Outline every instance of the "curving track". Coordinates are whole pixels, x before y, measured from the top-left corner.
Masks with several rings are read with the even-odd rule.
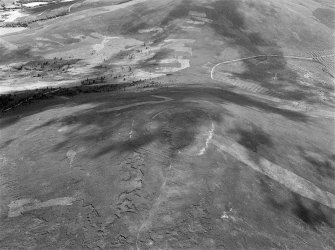
[[[214,80],[215,80],[213,74],[214,76],[214,72],[217,67],[223,64],[229,64],[234,62],[243,61],[251,59],[266,57],[271,57],[286,58],[299,60],[314,61],[317,59],[326,57],[330,57],[335,56],[335,54],[330,54],[332,55],[327,55],[315,57],[306,57],[292,56],[274,55],[259,55],[247,57],[221,62],[212,67],[211,72],[211,79]]]

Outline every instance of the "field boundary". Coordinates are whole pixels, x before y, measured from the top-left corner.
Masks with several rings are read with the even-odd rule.
[[[293,59],[300,60],[313,61],[318,62],[317,59],[320,58],[330,57],[335,56],[335,54],[326,55],[322,56],[312,57],[306,57],[292,56],[288,56],[272,54],[273,55],[258,55],[247,57],[236,59],[225,61],[219,63],[213,66],[211,70],[211,79],[214,80],[215,80],[213,76],[216,68],[221,65],[241,61],[265,57],[263,58],[272,57],[276,57]]]

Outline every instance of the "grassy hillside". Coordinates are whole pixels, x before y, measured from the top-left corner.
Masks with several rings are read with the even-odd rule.
[[[76,0],[2,12],[0,32],[0,249],[36,248],[41,249],[252,249],[335,249],[334,227],[335,209],[335,136],[334,132],[335,92],[334,4],[327,0],[122,0]]]

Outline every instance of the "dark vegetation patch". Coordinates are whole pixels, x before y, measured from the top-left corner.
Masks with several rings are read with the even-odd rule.
[[[186,110],[182,111],[175,112],[162,117],[157,120],[162,124],[160,131],[160,139],[163,143],[167,142],[174,151],[181,150],[191,144],[198,132],[198,127],[204,123],[208,123],[211,116],[207,114],[202,110],[195,108],[186,107]],[[218,117],[217,115],[213,114],[212,117]]]
[[[184,18],[187,17],[187,16],[189,12],[192,8],[191,4],[193,3],[189,0],[182,0],[180,4],[175,7],[171,10],[169,11],[168,15],[163,18],[160,23],[162,27],[163,26],[166,26],[170,22],[176,19]]]
[[[53,10],[42,14],[43,15],[35,16],[27,16],[19,18],[15,21],[13,22],[9,22],[1,24],[2,27],[27,27],[30,25],[28,24],[34,23],[39,21],[43,21],[55,18],[66,15],[68,14],[68,10],[58,9],[57,10]]]
[[[23,61],[30,60],[34,57],[31,52],[31,48],[26,46],[25,46],[13,51],[6,51],[8,50],[4,47],[0,47],[0,55],[1,53],[0,60],[0,64],[8,64],[13,63],[19,61]]]
[[[251,128],[239,128],[235,130],[234,129],[234,133],[238,135],[239,138],[237,142],[244,146],[248,149],[256,153],[257,153],[260,147],[262,146],[268,148],[269,148],[273,147],[273,143],[268,134],[264,132],[261,128],[254,126],[249,127]]]
[[[25,8],[24,11],[25,13],[30,14],[39,14],[45,11],[54,11],[64,7],[67,7],[71,5],[76,2],[80,2],[78,1],[70,1],[68,2],[52,2],[48,4],[43,5],[34,7],[32,8]]]
[[[335,10],[333,9],[321,8],[319,8],[313,11],[314,18],[315,16],[321,23],[325,25],[329,28],[333,30],[335,29]]]
[[[282,56],[284,55],[279,45],[274,41],[264,38],[262,34],[258,32],[252,32],[248,30],[248,23],[242,10],[241,2],[237,1],[226,0],[216,1],[210,4],[212,8],[208,8],[194,4],[191,1],[185,0],[175,7],[161,22],[162,25],[170,25],[174,19],[181,18],[187,18],[190,10],[206,13],[206,17],[214,21],[208,25],[218,34],[224,38],[230,45],[239,49],[241,57],[245,56],[271,54],[279,56],[277,57],[266,57],[243,61],[245,68],[245,72],[233,74],[236,77],[245,80],[252,80],[260,83],[262,87],[268,89],[268,93],[287,100],[293,100],[297,101],[310,98],[312,94],[309,90],[297,89],[299,78],[296,72],[288,67],[286,59]],[[264,15],[270,15],[274,10],[270,10],[261,4],[255,4],[248,7],[255,8]],[[277,76],[278,82],[273,82],[274,76]],[[289,89],[292,85],[295,89]],[[284,84],[277,84],[279,82]]]
[[[13,142],[15,141],[15,139],[11,139],[6,141],[1,145],[0,144],[0,149],[6,148],[8,146]]]
[[[279,57],[261,57],[254,59],[242,61],[246,70],[242,73],[235,73],[232,75],[241,79],[255,81],[268,90],[267,94],[281,98],[281,99],[297,101],[306,100],[312,103],[318,102],[317,93],[310,91],[312,89],[299,85],[299,77],[296,71],[292,70],[288,65],[280,46],[274,41],[265,39],[260,32],[249,32],[247,22],[241,9],[240,2],[236,1],[217,1],[212,4],[213,9],[197,9],[198,11],[206,13],[208,18],[213,20],[211,26],[216,33],[226,38],[230,38],[232,46],[239,48],[241,56],[272,54]],[[251,6],[258,9],[259,13],[266,13],[271,14],[267,8],[261,4]],[[276,77],[276,81],[272,80]]]
[[[308,117],[304,114],[295,111],[279,108],[271,105],[271,103],[260,101],[244,95],[235,93],[228,90],[213,88],[189,88],[163,88],[150,93],[166,96],[170,96],[177,100],[181,100],[186,97],[191,96],[196,99],[204,99],[219,103],[233,103],[237,105],[256,108],[265,112],[279,115],[291,120],[299,122],[304,122],[308,121]],[[155,81],[144,81],[140,80],[129,83],[117,84],[110,84],[79,86],[68,88],[47,88],[27,91],[17,92],[13,94],[5,95],[0,95],[1,111],[4,112],[11,110],[20,104],[25,105],[41,99],[47,99],[52,98],[55,96],[70,96],[87,93],[110,92],[108,91],[124,90],[128,87],[148,88],[160,86],[160,84]],[[1,121],[0,127],[6,127],[17,122],[20,118],[6,118]],[[213,113],[210,117],[214,117]]]
[[[108,85],[89,87],[91,86],[79,86],[68,88],[48,88],[50,87],[45,88],[27,91],[17,92],[13,94],[8,94],[0,95],[0,110],[3,112],[9,111],[17,106],[30,104],[35,101],[40,100],[52,98],[56,96],[73,96],[81,93],[85,93],[104,92],[112,91],[125,88],[123,86],[116,84],[108,84]]]
[[[334,10],[335,6],[334,1],[332,0],[313,0],[316,2],[320,3],[320,4],[330,8],[333,8]]]
[[[264,195],[265,201],[272,209],[274,208],[279,214],[283,214],[287,213],[291,214],[302,222],[307,226],[315,230],[317,230],[318,227],[323,226],[334,228],[335,211],[332,209],[317,202],[303,197],[289,190],[278,183],[274,181],[268,177],[260,175],[259,179],[260,181],[260,186],[262,194]]]
[[[287,90],[278,85],[272,84],[272,78],[278,73],[281,81],[286,81],[291,84],[296,84],[298,75],[288,67],[285,58],[281,57],[283,53],[278,45],[274,41],[270,41],[262,37],[262,33],[248,32],[247,21],[244,17],[243,13],[239,10],[239,2],[235,1],[219,1],[214,3],[213,10],[207,10],[207,17],[215,21],[211,25],[214,30],[219,34],[232,40],[231,44],[235,46],[237,45],[240,50],[241,55],[253,55],[272,54],[280,56],[278,57],[267,57],[248,60],[243,61],[246,70],[242,73],[236,73],[234,76],[244,80],[252,80],[260,83],[263,87],[268,88],[271,92],[282,93],[282,98],[286,99],[287,98],[294,99],[293,95],[287,95]],[[222,16],[221,13],[225,13]]]
[[[143,89],[150,88],[156,88],[160,86],[159,82],[151,80],[139,80],[133,81],[128,83],[118,84],[105,83],[104,77],[102,83],[98,81],[102,77],[98,77],[95,84],[92,83],[94,79],[88,79],[81,82],[81,86],[69,87],[62,87],[54,88],[50,87],[32,90],[22,91],[17,92],[10,94],[6,94],[0,95],[0,111],[3,113],[13,109],[18,106],[30,104],[39,100],[49,99],[58,96],[65,96],[69,97],[74,96],[80,94],[90,93],[109,92],[114,91],[121,90],[125,91],[127,87],[135,87]],[[16,121],[16,119],[6,119],[6,121],[2,121],[2,125],[7,126],[6,124],[10,125]],[[0,124],[0,128],[2,127]]]
[[[56,57],[52,59],[45,59],[39,57],[34,60],[18,65],[13,66],[7,73],[14,76],[19,77],[28,75],[34,77],[54,77],[55,74],[62,74],[67,73],[70,68],[77,63],[81,59],[65,59]]]
[[[92,78],[88,78],[86,79],[81,81],[81,85],[89,85],[102,84],[106,82],[106,78],[105,76],[101,76],[99,77]]]
[[[119,2],[115,5],[117,5],[124,4],[125,3],[133,1],[131,0],[123,0]]]
[[[185,15],[188,13],[188,9],[182,8],[184,2],[176,8],[173,4],[168,5],[164,4],[161,8],[150,8],[150,6],[143,4],[133,6],[131,10],[123,10],[124,15],[132,14],[127,17],[127,21],[121,26],[120,33],[123,35],[131,35],[131,37],[136,38],[143,41],[150,42],[154,45],[158,44],[166,39],[172,33],[177,34],[182,31],[172,22],[175,19],[172,17],[176,17],[179,15],[175,12],[183,11]],[[157,26],[163,28],[163,32],[147,33],[137,33],[141,29],[147,29],[152,28]]]
[[[118,54],[113,55],[113,58],[118,59],[125,59],[125,58],[130,56],[133,52],[135,50],[122,50],[117,53]]]
[[[195,135],[198,133],[198,127],[211,119],[220,122],[222,118],[222,110],[218,112],[214,110],[203,110],[181,101],[189,96],[196,99],[204,99],[219,103],[232,102],[240,105],[253,106],[257,106],[267,112],[275,112],[281,115],[288,116],[290,119],[303,120],[307,119],[302,115],[294,111],[290,117],[290,111],[280,110],[270,108],[267,103],[250,103],[247,97],[223,90],[206,88],[196,88],[192,89],[188,88],[173,88],[170,93],[169,89],[164,90],[158,90],[144,96],[152,98],[150,95],[154,94],[161,95],[173,98],[174,100],[167,110],[170,110],[154,119],[159,123],[155,128],[147,127],[147,117],[139,117],[133,127],[136,136],[122,140],[113,140],[107,144],[107,146],[97,152],[93,156],[94,158],[114,152],[133,151],[151,143],[157,141],[168,147],[169,151],[170,157],[174,157],[176,153],[191,144],[194,140]],[[93,124],[101,128],[102,131],[110,131],[112,133],[125,126],[129,126],[129,119],[123,119],[121,123],[115,127],[110,121],[106,122],[106,117],[112,117],[119,112],[113,110],[109,111],[108,106],[114,107],[114,105],[105,102],[96,107],[87,111],[76,114],[76,123],[79,127],[83,127]],[[255,128],[251,128],[250,130],[244,129],[239,130],[240,134],[240,142],[253,151],[264,153],[266,148],[271,148],[273,144],[269,136],[265,132]],[[72,142],[71,136],[75,135],[68,134],[67,139],[54,147],[56,151]],[[140,112],[147,106],[130,108],[128,112]],[[103,140],[108,137],[98,137],[90,135],[84,140],[96,140],[97,137]],[[66,118],[59,121],[65,124],[69,122]],[[142,93],[135,99],[140,102]],[[167,104],[163,104],[165,108]],[[159,104],[155,106],[159,107]]]
[[[264,87],[268,86],[264,83],[268,83],[274,77],[275,73],[279,79],[284,81],[285,80],[292,81],[292,82],[296,79],[297,75],[290,71],[286,69],[286,62],[284,58],[280,57],[266,57],[262,58],[257,58],[244,61],[244,65],[248,68],[245,72],[239,74],[235,73],[234,75],[244,79],[248,79],[262,83]]]
[[[140,117],[136,120],[132,128],[135,132],[134,137],[121,140],[113,140],[106,146],[96,152],[92,155],[93,159],[113,152],[124,152],[137,150],[153,142],[159,142],[163,150],[168,152],[169,157],[175,157],[177,153],[193,143],[201,125],[208,124],[210,119],[216,120],[218,123],[221,119],[220,114],[212,110],[203,110],[185,103],[172,104],[168,111],[155,119],[156,124],[155,128],[148,127],[147,117]],[[106,121],[100,117],[112,117],[115,111],[108,111],[97,113],[95,108],[87,112],[76,114],[76,124],[81,127],[93,123],[104,131],[117,131],[123,127],[128,125],[129,120],[125,119],[116,124],[110,122],[106,123]],[[71,137],[76,135],[68,134],[68,139],[55,146],[56,151],[71,142]],[[67,117],[57,121],[63,124],[68,124],[72,117]],[[128,110],[128,112],[136,112],[137,106]],[[142,106],[141,111],[149,107],[151,110],[151,106]],[[83,140],[91,140],[95,137],[90,136]],[[101,140],[108,140],[109,137],[106,137]],[[154,97],[148,96],[150,100]],[[100,106],[99,110],[103,110]]]
[[[157,60],[157,61],[165,59],[168,55],[174,52],[174,50],[167,48],[163,48],[161,49],[157,52],[156,52],[154,56],[149,59],[150,60]]]
[[[259,162],[260,157],[263,157],[271,161],[275,162],[275,158],[273,153],[274,151],[274,144],[272,140],[270,135],[254,124],[247,122],[248,123],[239,124],[235,125],[236,129],[231,129],[228,133],[234,137],[237,142],[246,148],[250,159],[252,159],[255,163]]]
[[[151,69],[160,65],[160,63],[159,61],[164,59],[168,57],[169,54],[173,52],[173,50],[172,49],[164,48],[155,53],[153,57],[143,60],[138,63],[139,64],[139,68],[146,69]]]
[[[241,3],[238,1],[222,0],[224,1],[217,1],[211,4],[211,8],[206,8],[199,6],[195,6],[195,10],[197,11],[206,13],[207,17],[213,21],[210,25],[215,32],[219,35],[225,38],[229,38],[228,42],[233,46],[239,48],[242,55],[246,53],[250,53],[259,54],[259,47],[264,47],[268,46],[277,47],[275,42],[264,39],[260,33],[248,31],[247,21],[244,16],[243,12],[241,9]]]
[[[173,33],[178,34],[179,30],[175,25],[167,25],[169,26],[165,27],[164,32],[158,33],[151,37],[150,39],[152,39],[152,45],[156,45],[162,42],[169,37],[170,33]]]
[[[146,23],[142,22],[138,22],[138,20],[135,20],[131,22],[126,25],[122,25],[125,26],[125,29],[123,29],[125,33],[134,33],[138,32],[138,30],[147,28],[148,27],[149,27]]]
[[[303,154],[303,158],[309,163],[312,165],[314,170],[315,170],[319,177],[319,179],[324,178],[328,178],[332,180],[334,180],[335,178],[335,167],[333,163],[332,164],[332,160],[326,157],[320,158],[322,157],[316,157],[312,155],[307,154]]]
[[[162,17],[161,13],[165,12],[167,10],[161,10],[153,8],[151,8],[148,6],[144,4],[140,4],[132,7],[132,9],[124,9],[123,11],[124,15],[128,15],[128,16],[125,23],[124,21],[123,23],[120,30],[121,34],[126,35],[139,35],[138,32],[140,29],[144,29],[153,27],[158,26],[159,23]]]
[[[56,57],[52,59],[43,59],[31,61],[28,62],[19,66],[14,66],[13,69],[20,71],[24,70],[31,71],[51,71],[65,69],[71,67],[69,66],[75,64],[80,60],[78,59],[68,59],[58,58]]]
[[[317,92],[313,91],[314,87],[307,87],[300,84],[300,78],[296,71],[291,69],[288,65],[283,53],[278,45],[273,41],[265,40],[260,33],[248,33],[246,30],[246,22],[240,12],[236,10],[234,15],[240,15],[239,18],[231,20],[232,27],[235,27],[233,32],[229,32],[229,29],[223,25],[213,24],[223,35],[232,38],[234,42],[239,46],[242,55],[247,55],[246,51],[252,52],[255,55],[270,54],[278,56],[276,57],[261,57],[243,61],[246,70],[242,73],[235,73],[232,75],[244,80],[250,80],[258,82],[263,87],[267,89],[267,94],[283,99],[297,101],[305,100],[311,103],[319,102],[318,96]],[[261,9],[266,7],[257,7]],[[227,17],[231,19],[229,14]],[[233,8],[234,4],[230,6]]]
[[[267,46],[275,44],[262,38],[261,34],[253,32],[249,32],[247,29],[246,21],[243,14],[240,10],[240,2],[236,1],[230,1],[227,0],[223,1],[217,1],[212,4],[213,9],[205,9],[205,14],[206,12],[208,18],[212,20],[211,26],[216,33],[226,38],[232,39],[230,43],[234,46],[238,46],[243,54],[246,52],[259,53],[258,46]]]
[[[211,8],[200,6],[189,0],[183,0],[177,5],[169,7],[170,9],[167,15],[161,15],[159,22],[161,27],[168,26],[173,29],[174,27],[173,22],[177,19],[187,18],[191,10],[206,13],[207,17],[214,21],[210,25],[217,34],[226,38],[231,38],[231,45],[237,46],[244,51],[255,52],[253,53],[259,52],[258,46],[273,46],[277,45],[273,41],[268,41],[262,38],[261,34],[253,32],[249,32],[243,12],[239,10],[240,6],[240,2],[237,1],[225,0],[216,1],[210,4]],[[151,27],[150,23],[141,18],[142,19],[134,20],[125,24],[125,29],[128,31],[132,30],[133,32],[137,31],[135,25],[144,25]],[[145,18],[150,20],[151,19],[145,15],[151,15],[150,10],[140,10],[136,13],[141,13]],[[159,20],[156,20],[156,27]]]
[[[285,58],[281,57],[282,53],[277,51],[278,57],[263,57],[247,60],[244,61],[245,71],[241,73],[234,73],[233,76],[245,80],[251,80],[256,82],[260,84],[263,88],[267,89],[266,94],[280,98],[286,100],[300,101],[304,100],[309,102],[314,103],[317,98],[318,97],[317,93],[312,91],[315,87],[300,84],[300,78],[297,72],[293,70],[288,67]]]

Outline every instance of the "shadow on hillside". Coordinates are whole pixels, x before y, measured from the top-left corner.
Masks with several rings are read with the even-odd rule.
[[[313,11],[313,16],[319,20],[319,22],[320,22],[325,25],[329,28],[333,30],[335,29],[335,10],[333,9],[321,8],[319,8]]]
[[[259,149],[259,147],[264,146],[268,148],[269,148],[273,147],[273,143],[271,140],[270,135],[267,134],[260,128],[254,126],[249,129],[245,128],[238,128],[232,132],[238,134],[239,138],[237,142],[253,152],[257,153]]]
[[[95,153],[96,157],[112,152],[134,150],[156,141],[160,142],[168,148],[171,157],[194,141],[198,128],[210,119],[219,123],[224,115],[230,115],[220,104],[233,104],[248,108],[255,108],[264,112],[279,115],[296,122],[308,122],[308,117],[298,112],[277,108],[268,103],[253,99],[249,97],[218,88],[168,88],[150,92],[134,93],[120,93],[120,96],[114,95],[101,96],[86,94],[86,98],[74,97],[65,104],[63,99],[59,98],[50,101],[50,107],[48,101],[44,101],[44,107],[42,111],[37,102],[28,112],[24,112],[19,116],[9,114],[0,120],[0,128],[5,128],[17,123],[25,117],[44,112],[54,107],[66,109],[84,104],[93,104],[88,107],[60,118],[54,118],[32,128],[24,133],[31,133],[57,124],[61,126],[69,126],[76,129],[64,133],[65,139],[53,147],[56,151],[66,147],[74,141],[79,140],[92,145],[97,142],[112,138],[104,148]],[[249,131],[240,130],[240,143],[256,151],[261,144],[271,146],[271,140],[259,131]],[[160,95],[174,100],[155,104],[146,104],[113,111],[112,108],[144,101],[157,101],[157,98],[150,95]],[[158,120],[155,128],[148,127],[148,120],[152,119],[146,115],[155,112],[160,109],[170,110],[167,117]],[[191,102],[187,102],[190,98],[194,100],[203,100],[218,105],[220,109],[210,109],[199,107]],[[137,136],[132,138],[119,138],[116,134],[126,127],[129,134],[131,121],[134,120],[133,129]],[[84,131],[89,128],[89,134],[77,134],[77,131]]]
[[[191,98],[195,100],[210,100],[213,104],[222,103],[234,103],[242,106],[251,107],[256,107],[266,112],[275,113],[296,121],[301,122],[307,121],[307,117],[296,112],[280,109],[273,107],[268,104],[253,100],[247,97],[223,90],[206,88],[178,88],[164,91],[160,90],[150,93],[168,97],[173,99],[173,101],[153,105],[145,105],[131,108],[120,111],[108,111],[114,104],[107,102],[102,102],[94,108],[57,120],[51,121],[59,123],[63,125],[76,125],[76,129],[73,134],[66,134],[66,140],[55,146],[54,150],[58,150],[68,145],[76,136],[75,131],[87,127],[94,125],[97,129],[88,135],[82,135],[80,139],[86,142],[93,143],[100,141],[108,141],[108,145],[95,154],[94,157],[98,157],[109,153],[113,151],[117,152],[132,151],[154,142],[159,142],[168,148],[171,157],[184,148],[191,144],[197,134],[197,129],[206,122],[211,119],[219,123],[224,115],[229,115],[228,111],[218,110],[210,110],[185,101],[185,98]],[[242,143],[248,146],[256,149],[263,144],[268,146],[272,145],[271,140],[260,131],[246,131],[240,130]],[[162,118],[158,117],[154,119],[157,123],[153,129],[149,126],[151,119],[145,114],[156,111],[155,110],[165,109],[170,111]],[[126,128],[130,134],[131,129],[137,136],[124,138],[120,139],[117,135],[119,131]],[[150,100],[154,99],[150,95],[142,96],[131,103],[140,102],[144,100]],[[50,120],[44,124],[49,127]],[[114,138],[111,142],[107,138]]]
[[[154,40],[159,43],[167,37],[173,31],[174,33],[178,32],[174,22],[178,19],[193,18],[188,12],[195,11],[206,14],[206,18],[213,20],[208,25],[231,46],[238,49],[241,57],[258,55],[271,54],[277,55],[280,57],[272,58],[261,58],[243,61],[245,69],[243,73],[236,73],[232,76],[245,80],[250,80],[258,82],[263,88],[267,89],[267,94],[278,97],[285,100],[299,101],[304,100],[312,103],[319,102],[318,95],[314,90],[314,87],[309,87],[299,84],[299,76],[296,71],[291,69],[288,65],[287,60],[282,56],[284,55],[281,48],[276,41],[267,39],[259,32],[250,31],[247,25],[248,21],[245,17],[245,9],[242,10],[242,4],[240,1],[224,0],[216,1],[209,4],[210,8],[208,6],[200,5],[189,0],[184,0],[170,9],[167,15],[163,16],[160,21],[160,26],[165,28],[163,33],[154,35]],[[255,4],[247,4],[248,8],[256,9],[260,15],[274,15],[276,11],[259,3]],[[135,35],[139,27],[139,23],[133,22],[126,25],[128,34]],[[148,28],[153,26],[150,22],[147,23],[142,21],[140,26]],[[228,60],[237,58],[227,58]],[[145,10],[144,15],[148,13]]]
[[[139,68],[151,71],[149,70],[154,70],[155,67],[159,67],[160,65],[160,61],[167,58],[169,54],[173,52],[173,50],[172,49],[164,48],[162,49],[160,49],[153,57],[143,60],[139,62]]]
[[[152,94],[155,94],[172,97],[179,101],[184,98],[189,97],[208,100],[214,103],[233,103],[240,106],[247,107],[256,108],[265,112],[279,115],[293,121],[302,122],[308,122],[308,116],[299,112],[280,108],[274,106],[270,103],[254,99],[253,98],[224,89],[214,88],[190,88],[172,88],[153,91]],[[47,110],[47,109],[64,103],[64,100],[59,98],[52,100],[42,109],[36,105],[29,108],[29,113],[25,112],[19,115],[13,115],[11,112],[3,113],[0,122],[0,128],[5,128],[16,123],[26,116],[38,113]],[[127,99],[127,94],[122,94],[120,97],[114,96],[112,100],[102,102],[97,100],[93,101],[78,101],[77,97],[72,97],[70,106],[73,106],[85,103],[96,104],[97,106],[96,111],[103,106],[109,105],[113,106],[112,102],[123,97]],[[138,98],[149,95],[145,92],[143,93],[129,94],[129,95],[134,95],[134,98]],[[48,126],[52,122],[48,122],[43,126]],[[85,94],[89,97],[90,94]],[[89,122],[94,123],[94,120]],[[35,101],[39,103],[39,100]],[[30,104],[25,105],[29,106]]]
[[[178,106],[167,104],[160,105],[160,108],[167,108],[166,112],[154,119],[155,125],[154,129],[150,127],[151,122],[150,120],[140,121],[141,122],[136,121],[134,126],[132,129],[134,134],[133,138],[128,138],[125,140],[120,140],[112,141],[111,144],[103,148],[93,155],[94,158],[107,154],[113,151],[120,152],[133,151],[138,149],[153,142],[159,142],[163,150],[167,151],[169,157],[175,157],[177,153],[193,143],[198,133],[199,127],[207,124],[211,120],[220,123],[222,119],[221,115],[218,110],[215,111],[192,106],[181,102]],[[127,120],[122,123],[121,127],[126,125],[131,121]],[[119,131],[120,127],[112,129]]]
[[[38,57],[33,55],[29,46],[25,45],[18,49],[9,51],[8,50],[6,47],[2,46],[0,48],[0,56],[1,54],[0,61],[0,65],[3,64],[9,64],[14,62],[16,63],[19,61],[26,61],[31,60]]]
[[[322,157],[319,155],[313,155],[304,153],[302,149],[301,150],[301,154],[303,158],[307,162],[311,165],[317,174],[320,179],[323,178],[327,178],[331,180],[334,180],[335,176],[335,167],[334,160],[331,159],[331,157],[324,156]]]
[[[329,227],[334,228],[334,224],[333,217],[335,211],[317,202],[303,197],[289,190],[272,180],[268,177],[259,175],[261,191],[265,198],[265,200],[270,207],[276,210],[278,213],[283,214],[287,213],[291,214],[295,217],[300,220],[311,228],[315,230],[320,226],[324,226],[325,225]]]
[[[32,8],[28,8],[24,9],[24,12],[28,14],[38,14],[42,13],[46,11],[47,12],[63,8],[68,7],[74,3],[74,1],[66,1],[64,2],[60,2],[47,4],[45,5],[39,6]],[[76,0],[76,2],[85,2],[82,0]]]
[[[311,89],[299,84],[299,77],[296,71],[292,70],[288,65],[283,53],[280,47],[275,41],[265,39],[261,33],[252,32],[248,32],[247,21],[240,9],[240,3],[236,1],[218,1],[213,4],[214,9],[206,11],[207,16],[214,21],[211,25],[216,32],[224,37],[230,37],[232,46],[238,46],[241,57],[268,54],[277,55],[280,57],[260,58],[242,61],[245,69],[243,73],[234,73],[233,76],[245,80],[250,80],[258,82],[262,87],[267,89],[269,94],[287,100],[299,101],[304,100],[313,101],[316,94],[311,93]],[[261,4],[258,10],[261,14]],[[251,8],[257,8],[256,4]],[[272,80],[276,77],[276,81]]]
[[[8,146],[13,142],[15,141],[15,139],[11,139],[6,141],[1,145],[0,144],[0,149],[2,149]]]
[[[261,3],[246,4],[236,0],[219,0],[206,4],[202,4],[188,0],[183,0],[161,5],[162,9],[156,6],[151,8],[147,3],[135,5],[128,9],[123,10],[127,14],[127,18],[123,24],[118,28],[123,35],[138,39],[145,42],[152,42],[151,46],[157,45],[165,40],[172,34],[176,35],[185,32],[179,27],[177,19],[190,19],[194,21],[198,20],[191,15],[189,11],[194,11],[206,14],[206,18],[213,20],[205,25],[210,28],[223,40],[232,47],[237,49],[241,57],[268,54],[274,54],[279,56],[278,58],[261,58],[243,61],[243,65],[245,69],[243,73],[233,73],[233,77],[245,80],[251,80],[260,84],[267,91],[264,94],[280,98],[285,100],[298,101],[307,101],[311,103],[321,102],[315,87],[301,85],[299,77],[296,71],[290,68],[286,59],[282,57],[284,55],[282,49],[275,40],[270,40],[264,36],[261,32],[255,32],[249,29],[248,20],[245,14],[248,8],[265,18],[270,15],[276,15],[276,10]],[[139,63],[137,67],[144,68],[149,68],[157,66],[152,60],[160,59],[168,55],[167,51],[158,51],[156,56]],[[149,29],[155,27],[163,28],[161,32],[138,33],[139,29]],[[130,51],[120,53],[117,57],[124,58],[129,56]],[[237,58],[224,58],[228,60]]]
[[[259,157],[261,156],[273,162],[273,156],[274,148],[274,144],[271,138],[271,135],[267,134],[261,127],[257,127],[256,125],[248,123],[243,123],[239,125],[236,125],[236,129],[232,129],[231,131],[227,132],[234,137],[236,136],[236,141],[247,149],[248,149],[248,154],[250,159],[253,159],[254,162],[257,163],[259,162]]]

